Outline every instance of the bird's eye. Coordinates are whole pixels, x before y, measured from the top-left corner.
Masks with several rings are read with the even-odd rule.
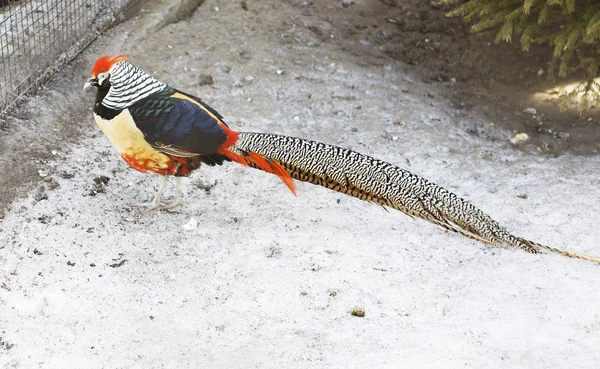
[[[105,72],[102,72],[97,76],[98,84],[101,85],[103,81],[107,79],[109,77],[109,73]]]

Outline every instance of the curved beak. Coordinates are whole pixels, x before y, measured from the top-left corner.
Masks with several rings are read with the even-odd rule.
[[[84,85],[83,90],[85,91],[89,89],[91,87],[96,87],[98,86],[97,79],[95,78],[89,78],[85,84]]]

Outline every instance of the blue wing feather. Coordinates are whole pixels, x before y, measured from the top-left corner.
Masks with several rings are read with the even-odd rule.
[[[207,109],[204,104],[196,100],[192,101],[173,97],[174,89],[147,97],[130,107],[130,112],[137,126],[144,134],[147,141],[157,147],[168,147],[198,155],[215,153],[227,139],[227,134],[219,124],[219,117],[215,117],[211,110]]]

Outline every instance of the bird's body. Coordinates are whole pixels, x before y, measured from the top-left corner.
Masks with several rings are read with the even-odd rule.
[[[111,120],[106,120],[95,114],[95,120],[98,126],[109,139],[114,147],[124,160],[128,164],[133,168],[144,173],[151,171],[162,174],[174,174],[173,165],[169,156],[155,149],[144,139],[144,135],[141,130],[137,127],[129,111],[126,109]]]
[[[344,148],[299,138],[262,133],[236,132],[229,128],[218,113],[199,99],[162,83],[126,61],[124,56],[105,56],[97,60],[88,84],[98,88],[94,112],[96,122],[125,161],[133,168],[144,173],[153,172],[164,175],[187,176],[202,164],[219,165],[231,161],[256,168],[276,175],[295,193],[294,179],[315,184],[371,202],[399,210],[411,216],[422,218],[446,229],[490,245],[511,245],[535,254],[543,249],[569,256],[599,262],[599,259],[543,245],[512,235],[489,216],[462,198],[427,180],[391,164]],[[164,179],[152,206],[159,206],[165,183]]]

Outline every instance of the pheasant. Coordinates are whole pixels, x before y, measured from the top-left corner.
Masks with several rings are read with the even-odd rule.
[[[129,62],[127,55],[107,55],[97,59],[84,89],[95,87],[97,91],[93,112],[95,121],[127,164],[142,173],[155,172],[163,176],[150,209],[180,205],[181,199],[179,179],[197,169],[203,164],[213,166],[233,162],[274,174],[295,194],[294,179],[322,186],[360,199],[404,212],[410,216],[424,219],[445,229],[493,246],[509,245],[531,253],[554,252],[567,256],[600,263],[600,259],[544,245],[513,235],[478,208],[451,192],[402,168],[360,153],[324,143],[283,135],[234,131],[224,121],[221,115],[197,97],[178,90],[154,78]],[[168,175],[177,177],[177,201],[169,206],[161,202]]]

